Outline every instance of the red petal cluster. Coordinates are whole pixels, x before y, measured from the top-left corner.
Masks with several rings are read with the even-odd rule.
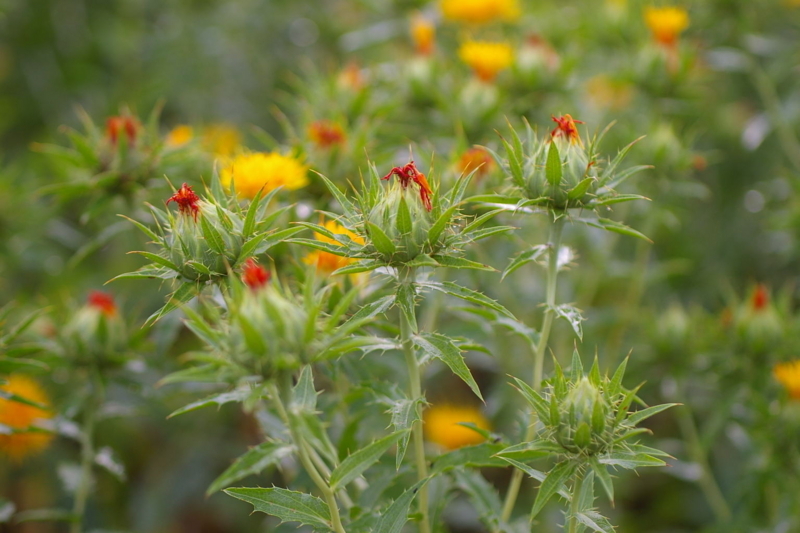
[[[568,114],[560,117],[553,116],[552,120],[557,123],[557,126],[551,133],[552,138],[563,137],[567,138],[570,143],[579,143],[581,142],[579,134],[577,129],[576,124],[583,124],[584,122],[574,119]]]
[[[117,307],[112,296],[108,293],[100,291],[91,291],[87,298],[87,303],[89,306],[97,309],[105,315],[109,317],[116,315],[117,311]]]
[[[766,308],[769,304],[769,294],[767,288],[762,284],[758,284],[755,289],[752,296],[752,308],[756,311],[760,311]]]
[[[265,269],[256,263],[254,259],[250,258],[245,263],[242,270],[242,279],[245,284],[252,289],[256,290],[266,286],[269,281],[271,276],[270,272]]]
[[[120,132],[124,130],[128,143],[135,144],[138,133],[140,129],[140,125],[137,119],[127,114],[122,116],[113,116],[108,118],[106,122],[106,133],[112,144],[116,145],[119,139]]]
[[[172,196],[166,202],[167,206],[171,202],[175,202],[179,207],[179,212],[182,214],[191,214],[195,221],[197,220],[197,215],[199,212],[199,205],[200,198],[193,192],[192,187],[185,183],[183,183],[182,187]]]
[[[395,167],[385,176],[381,180],[389,180],[394,174],[400,179],[401,185],[404,189],[408,187],[412,181],[419,186],[420,199],[429,213],[432,209],[432,205],[431,201],[432,191],[424,174],[417,169],[413,160],[401,167]]]
[[[310,124],[308,128],[309,137],[313,140],[316,145],[322,148],[327,148],[339,144],[343,144],[345,140],[345,134],[342,127],[338,123],[328,120],[319,120]]]

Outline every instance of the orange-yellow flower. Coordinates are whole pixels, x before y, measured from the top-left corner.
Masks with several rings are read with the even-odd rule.
[[[466,41],[460,47],[458,52],[461,60],[471,67],[476,76],[483,81],[487,82],[491,82],[495,79],[499,72],[509,67],[513,60],[513,51],[510,45],[504,42]]]
[[[320,148],[328,148],[334,145],[343,144],[345,140],[345,134],[341,125],[336,122],[328,120],[319,120],[311,123],[308,127],[308,134],[312,141]]]
[[[568,140],[570,144],[580,144],[582,143],[576,124],[583,124],[583,122],[572,118],[569,114],[558,117],[553,116],[552,120],[557,123],[556,127],[551,133],[552,138],[564,137]]]
[[[482,178],[491,170],[494,165],[494,161],[489,153],[483,148],[475,146],[469,149],[462,154],[458,163],[458,170],[464,175],[466,175],[476,169],[476,178]]]
[[[315,266],[318,272],[328,274],[338,269],[353,263],[354,259],[343,257],[321,250],[315,250],[307,254],[302,260],[306,264]],[[358,244],[364,244],[364,239],[358,235],[332,220],[324,222],[323,227],[333,233],[339,235],[345,235]],[[323,242],[334,244],[338,244],[338,242],[320,233],[315,233],[316,239]]]
[[[796,360],[791,362],[781,363],[774,366],[773,373],[776,379],[786,388],[789,393],[790,397],[796,400],[800,400],[800,360]]]
[[[19,431],[18,433],[6,434],[0,433],[0,452],[14,460],[18,461],[29,455],[37,453],[44,449],[52,438],[52,434],[44,431],[24,431],[29,428],[35,428],[38,420],[49,419],[53,416],[48,410],[5,399],[0,396],[0,424]],[[0,390],[13,394],[30,401],[44,406],[50,404],[47,395],[37,382],[22,375],[13,375],[7,378],[8,383],[0,386]]]
[[[138,135],[141,129],[141,125],[137,119],[129,115],[121,115],[108,117],[106,123],[106,135],[110,140],[112,145],[116,145],[118,141],[120,134],[124,132],[128,144],[132,145],[135,144]]]
[[[453,450],[464,446],[482,443],[484,439],[480,434],[467,427],[460,425],[460,423],[471,423],[480,429],[489,430],[491,425],[478,408],[467,406],[442,404],[432,406],[424,412],[424,427],[426,436],[429,441],[437,444],[449,450]]]
[[[228,188],[233,182],[238,195],[244,198],[254,198],[259,191],[263,189],[265,193],[280,187],[290,190],[295,190],[308,185],[307,166],[301,163],[298,159],[275,152],[268,153],[254,152],[236,155],[220,172],[220,180],[223,186]]]
[[[473,24],[480,24],[492,22],[498,20],[513,21],[519,18],[521,12],[518,0],[441,0],[440,7],[445,19],[457,22]]]
[[[192,127],[184,124],[185,125],[179,125],[173,128],[167,135],[165,141],[166,146],[172,148],[176,148],[184,145],[190,142],[194,137],[194,131]]]
[[[226,157],[231,155],[240,148],[242,139],[239,130],[233,125],[222,123],[209,125],[203,130],[202,141],[202,145],[204,149],[211,153],[221,157]]]
[[[677,43],[678,37],[689,25],[689,18],[688,13],[685,9],[676,7],[647,7],[644,14],[646,23],[653,34],[653,38],[660,44],[667,47],[674,47]]]
[[[417,54],[424,55],[429,55],[434,51],[436,26],[427,18],[418,12],[412,16],[410,31],[412,40],[414,44]]]

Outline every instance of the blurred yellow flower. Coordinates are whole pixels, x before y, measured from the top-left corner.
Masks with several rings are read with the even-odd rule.
[[[417,11],[412,17],[410,31],[416,52],[421,55],[429,55],[433,52],[435,43],[435,25],[427,18]]]
[[[328,274],[338,269],[353,263],[354,259],[339,256],[322,250],[315,250],[307,254],[303,259],[304,264],[315,265],[318,272]],[[355,242],[363,245],[365,241],[362,237],[347,229],[333,220],[328,220],[322,226],[333,233],[339,235],[346,235]],[[316,239],[323,242],[334,244],[338,244],[337,241],[319,233],[315,233]]]
[[[229,124],[221,123],[210,125],[203,129],[202,144],[204,149],[211,153],[221,157],[226,157],[231,155],[240,147],[242,139],[239,131],[236,127]]]
[[[178,125],[171,130],[166,136],[165,143],[167,147],[176,148],[184,145],[190,142],[194,136],[194,131],[192,127],[188,125]]]
[[[775,377],[787,390],[791,398],[798,400],[800,400],[800,360],[782,363],[775,365],[773,372]]]
[[[472,68],[476,76],[483,81],[490,82],[494,80],[500,71],[510,66],[513,60],[513,52],[511,47],[508,43],[500,42],[472,41],[466,41],[460,47],[458,52],[461,60]]]
[[[424,412],[425,433],[428,440],[450,450],[456,449],[464,446],[478,444],[485,440],[478,432],[458,424],[463,423],[472,423],[480,429],[489,430],[490,426],[488,421],[477,407],[442,404],[432,406]]]
[[[488,23],[497,20],[514,21],[520,17],[521,12],[518,0],[441,0],[440,7],[445,19],[457,22],[476,24]]]
[[[478,146],[474,146],[463,153],[460,158],[457,164],[457,168],[462,175],[467,175],[474,170],[476,171],[475,178],[480,179],[487,175],[494,165],[494,161],[490,153],[485,149]]]
[[[688,13],[685,9],[677,7],[647,7],[644,14],[646,23],[653,34],[654,39],[660,44],[669,47],[674,47],[677,43],[678,36],[682,32],[689,26],[689,18]]]
[[[22,459],[26,456],[40,452],[52,439],[52,433],[41,431],[13,433],[9,435],[0,433],[0,452],[17,461]],[[48,419],[53,416],[49,411],[21,403],[0,398],[0,424],[7,426],[16,430],[24,430],[35,425],[36,421],[42,419]],[[7,378],[8,383],[0,387],[1,390],[42,405],[47,405],[49,401],[43,389],[33,380],[27,377],[19,375],[13,375]]]
[[[336,122],[328,120],[318,120],[310,124],[307,130],[310,138],[319,148],[328,148],[335,145],[339,145],[344,143],[346,138],[345,133],[341,125]]]
[[[220,181],[224,187],[229,188],[233,181],[238,196],[245,198],[254,198],[261,189],[266,193],[281,186],[288,190],[295,190],[308,185],[307,167],[294,157],[282,155],[276,152],[267,153],[253,152],[240,154],[232,158],[220,173]]]

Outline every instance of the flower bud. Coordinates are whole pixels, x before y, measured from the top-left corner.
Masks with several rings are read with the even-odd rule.
[[[115,359],[113,355],[119,355],[127,346],[127,336],[124,323],[119,314],[118,309],[111,295],[100,291],[92,291],[88,296],[86,304],[78,310],[66,324],[64,330],[64,334],[68,349],[68,356],[73,357],[77,362],[85,364],[91,362],[97,363]]]
[[[736,320],[737,330],[741,339],[750,351],[760,353],[769,349],[783,336],[783,323],[775,307],[771,302],[767,288],[759,283],[753,290],[750,300],[741,306]]]
[[[600,391],[587,377],[583,377],[573,389],[569,391],[560,408],[559,426],[556,436],[559,443],[566,449],[572,452],[593,454],[599,452],[605,445],[604,440],[609,408]]]

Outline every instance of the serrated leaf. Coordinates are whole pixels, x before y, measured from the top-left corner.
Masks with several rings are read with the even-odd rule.
[[[168,419],[185,413],[213,405],[221,406],[231,402],[242,402],[250,395],[251,389],[248,387],[213,395],[212,395],[189,404],[172,412],[171,414],[167,416]]]
[[[428,480],[423,480],[403,492],[386,510],[381,513],[381,516],[371,533],[400,533],[408,519],[408,514],[411,504],[419,490]]]
[[[532,249],[521,252],[514,257],[501,275],[501,282],[507,276],[522,266],[530,262],[536,261],[549,250],[548,244],[542,244],[533,247]]]
[[[384,453],[407,433],[406,431],[400,431],[389,435],[376,441],[362,449],[350,455],[342,461],[331,474],[330,482],[331,488],[335,490],[340,487],[343,487],[358,477],[368,468],[378,461]]]
[[[415,299],[416,293],[415,286],[411,283],[403,283],[397,286],[396,297],[395,302],[400,309],[408,323],[411,324],[412,329],[416,330],[416,316],[415,312],[416,308],[416,303]]]
[[[332,272],[331,276],[360,273],[372,271],[387,265],[383,261],[375,260],[362,260],[342,267]]]
[[[256,218],[263,192],[263,189],[257,192],[256,195],[252,200],[248,208],[243,225],[242,232],[242,236],[246,239],[252,235],[256,226]]]
[[[524,189],[525,185],[523,171],[521,162],[511,145],[503,138],[501,136],[501,142],[506,150],[508,166],[513,180],[517,186]]]
[[[634,412],[626,419],[626,423],[632,426],[635,426],[642,421],[669,408],[680,405],[675,403],[670,403],[668,404],[662,404]]]
[[[457,468],[468,467],[478,468],[483,467],[502,467],[506,466],[506,461],[495,456],[502,451],[505,445],[500,443],[485,442],[477,445],[467,446],[442,454],[434,460],[431,475],[432,477]]]
[[[548,151],[545,170],[546,174],[546,178],[549,183],[554,186],[558,186],[562,179],[563,173],[562,163],[556,142],[550,142],[548,146]]]
[[[579,310],[573,306],[566,304],[562,304],[550,309],[554,311],[557,316],[565,319],[569,322],[578,338],[582,340],[582,322],[584,319]]]
[[[453,205],[441,214],[430,228],[428,235],[428,239],[430,243],[436,243],[444,230],[445,230],[457,209],[459,205]]]
[[[567,195],[568,199],[573,200],[580,198],[586,194],[589,189],[596,178],[592,177],[588,177],[579,182],[574,188],[569,191]]]
[[[598,533],[615,533],[614,528],[606,518],[594,511],[587,510],[576,514],[577,521],[592,530]]]
[[[531,521],[536,517],[548,501],[563,488],[567,480],[571,478],[577,467],[577,465],[571,461],[567,460],[558,464],[549,472],[539,488],[530,516]]]
[[[290,406],[294,412],[303,412],[313,414],[316,408],[317,394],[314,386],[313,377],[313,373],[310,365],[307,365],[302,368],[297,384],[292,389]]]
[[[593,472],[603,488],[609,500],[613,506],[614,500],[614,493],[613,482],[606,466],[599,463],[596,457],[592,457],[590,463]]]
[[[546,440],[535,440],[530,442],[524,442],[511,446],[505,448],[498,452],[497,456],[504,459],[513,459],[519,461],[532,461],[555,455],[564,453],[563,448],[557,444]]]
[[[264,442],[250,449],[236,460],[233,464],[214,480],[207,490],[206,495],[210,495],[248,476],[259,474],[268,467],[279,462],[293,451],[294,447],[288,444],[273,442]]]
[[[636,237],[651,243],[653,241],[643,234],[621,223],[609,219],[601,218],[596,219],[575,219],[578,221],[590,226],[621,234],[623,235]]]
[[[446,364],[455,374],[465,382],[476,395],[483,401],[483,397],[478,386],[465,362],[460,349],[451,339],[443,335],[432,333],[427,333],[413,337],[415,344],[429,356],[440,360]]]
[[[418,282],[417,284],[422,287],[430,288],[475,304],[480,305],[499,312],[504,315],[516,321],[515,316],[503,306],[494,300],[479,292],[461,286],[452,282]]]
[[[162,242],[162,238],[156,234],[145,225],[131,218],[124,215],[117,215],[131,222],[132,223],[150,238],[153,242],[158,243]]]
[[[431,256],[440,266],[461,269],[467,269],[487,271],[497,271],[492,267],[484,264],[458,257],[438,255]]]
[[[314,496],[281,488],[275,487],[271,488],[238,488],[228,489],[223,492],[233,497],[252,504],[255,510],[278,518],[283,522],[295,522],[317,528],[330,529],[330,511],[322,500]]]
[[[32,359],[0,356],[0,374],[10,374],[19,371],[26,372],[46,370],[49,369],[48,365],[40,361]]]
[[[201,215],[199,218],[204,239],[205,239],[211,249],[218,254],[224,256],[226,252],[225,243],[220,232],[207,221],[206,217]]]
[[[142,251],[133,251],[127,253],[132,254],[136,254],[141,255],[152,262],[175,271],[180,271],[179,267],[169,260],[159,255],[150,252]]]
[[[624,452],[614,452],[609,454],[598,457],[598,461],[602,465],[616,466],[627,469],[633,469],[641,467],[657,467],[666,465],[665,461],[656,458],[647,454],[639,454]]]
[[[540,420],[546,421],[549,417],[549,406],[545,399],[529,385],[523,381],[513,376],[517,388],[535,411]]]
[[[366,222],[366,226],[371,242],[379,253],[386,256],[390,256],[394,255],[396,251],[396,247],[394,243],[384,232],[380,227],[370,222]]]
[[[194,283],[184,283],[170,296],[168,302],[160,309],[151,315],[145,322],[145,326],[149,326],[156,322],[163,316],[175,309],[188,302],[196,296],[197,290]]]
[[[409,209],[404,196],[401,196],[396,217],[396,229],[401,236],[412,232],[413,225]]]
[[[492,485],[477,471],[463,469],[465,470],[455,470],[454,475],[458,487],[465,492],[474,506],[483,524],[492,531],[496,531],[501,526],[501,517],[498,515],[502,505],[497,489]]]
[[[391,415],[391,423],[396,431],[410,430],[415,422],[420,419],[418,406],[420,400],[413,400],[405,398],[392,401],[389,405],[389,412]],[[410,438],[410,433],[407,432],[398,443],[396,458],[396,469],[399,470],[405,455]]]

